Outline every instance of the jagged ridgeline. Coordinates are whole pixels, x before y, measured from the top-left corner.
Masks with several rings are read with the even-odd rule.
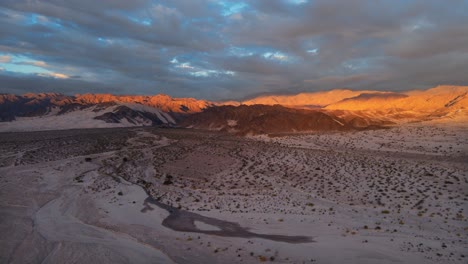
[[[427,121],[444,122],[462,122],[468,119],[468,86],[439,86],[431,89],[400,92],[336,90],[292,95],[274,95],[262,96],[243,101],[232,101],[216,102],[191,98],[175,98],[165,95],[143,96],[137,95],[131,96],[104,94],[89,94],[70,96],[53,93],[15,95],[9,94],[0,95],[0,131],[20,131],[83,128],[144,126],[166,126],[225,131],[242,135],[251,134],[304,132],[309,131],[344,131],[380,128],[403,123]]]

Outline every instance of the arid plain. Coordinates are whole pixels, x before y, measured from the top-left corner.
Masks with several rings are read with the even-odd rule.
[[[419,123],[378,130],[297,134],[241,137],[226,133],[187,129],[125,128],[9,133],[2,133],[0,138],[1,238],[0,263],[52,263],[82,261],[106,263],[256,263],[260,262],[303,263],[466,263],[468,256],[467,204],[468,196],[468,127],[463,123],[448,125]]]

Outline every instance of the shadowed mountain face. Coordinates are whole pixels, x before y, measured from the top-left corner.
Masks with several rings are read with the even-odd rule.
[[[106,121],[104,122],[109,123],[120,123],[123,119],[130,123],[137,126],[142,124],[145,120],[149,121],[153,125],[162,125],[166,123],[155,113],[148,112],[144,111],[138,111],[126,106],[119,106],[111,112],[107,112],[101,115],[95,117],[94,119]]]
[[[361,123],[355,126],[354,122],[349,122],[337,116],[332,112],[328,111],[296,109],[288,108],[278,105],[271,106],[263,105],[254,105],[250,106],[242,105],[237,107],[231,106],[223,106],[210,108],[200,113],[194,114],[190,116],[181,123],[182,126],[203,129],[226,131],[235,133],[240,135],[274,133],[283,133],[307,131],[347,131],[357,129],[373,128],[378,127],[381,123],[373,121],[369,121],[364,125]]]
[[[21,96],[6,94],[2,94],[0,97],[0,122],[5,121],[10,121],[15,120],[16,117],[25,117],[38,116],[46,114],[51,106],[55,105],[55,99],[60,95],[54,94],[38,94],[33,97],[26,95]]]

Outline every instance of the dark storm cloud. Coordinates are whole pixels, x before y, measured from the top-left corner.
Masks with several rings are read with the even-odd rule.
[[[0,63],[0,92],[52,91],[65,93],[100,92],[135,94],[167,93],[173,96],[189,96],[211,99],[243,98],[260,93],[292,93],[337,88],[402,90],[428,87],[440,84],[468,84],[465,72],[468,67],[468,18],[467,12],[468,2],[460,0],[446,1],[421,0],[407,1],[268,0],[234,1],[194,0],[129,1],[125,0],[59,0],[37,1],[4,0],[0,2],[0,55],[3,59]]]
[[[2,83],[2,93],[18,93],[16,94],[51,92],[72,94],[83,93],[108,93],[110,88],[117,93],[122,93],[123,91],[117,88],[112,88],[104,84],[89,82],[74,78],[63,80],[57,79],[50,77],[44,77],[32,75],[25,75],[12,73],[8,74],[0,71],[0,83]],[[63,87],[75,87],[68,91]]]

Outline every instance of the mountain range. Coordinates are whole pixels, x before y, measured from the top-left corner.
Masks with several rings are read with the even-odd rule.
[[[334,130],[340,131],[368,129],[404,123],[425,121],[438,122],[465,122],[468,118],[468,86],[439,86],[426,90],[420,90],[397,92],[371,91],[360,91],[343,89],[291,95],[273,95],[261,96],[242,101],[234,101],[216,102],[191,98],[175,98],[165,95],[144,96],[140,95],[85,94],[72,96],[54,93],[26,94],[22,95],[0,94],[0,131],[26,131],[60,129],[107,127],[148,126],[174,126],[226,131],[243,135],[252,134]]]

